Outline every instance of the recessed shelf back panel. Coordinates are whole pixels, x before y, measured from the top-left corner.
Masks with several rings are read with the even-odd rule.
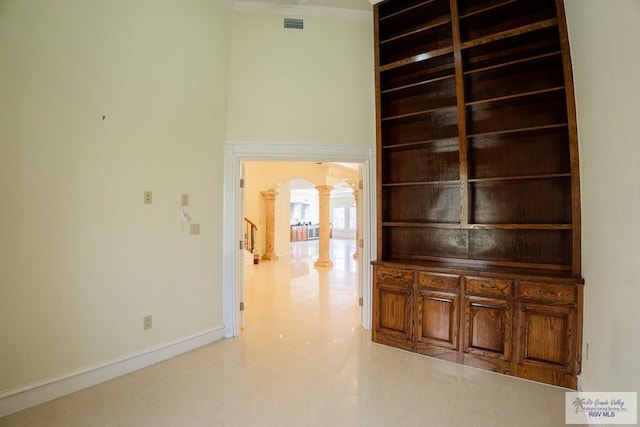
[[[409,259],[424,259],[430,257],[467,258],[468,250],[468,230],[452,229],[422,228],[402,227],[383,227],[383,239],[390,244],[385,246],[384,257],[386,259],[400,258]]]
[[[469,135],[473,135],[508,131],[567,123],[567,113],[565,108],[549,108],[555,105],[563,105],[566,99],[564,90],[557,90],[552,92],[492,102],[477,104],[467,107],[467,131]]]
[[[555,0],[521,0],[517,2],[505,2],[502,7],[488,9],[484,12],[466,16],[462,15],[460,19],[461,38],[463,42],[484,37],[549,19],[555,18],[556,14],[555,7]]]
[[[482,224],[570,224],[572,219],[571,212],[571,181],[570,177],[508,181],[493,181],[475,182],[470,185],[470,209],[471,215],[470,222]],[[526,197],[521,196],[526,193]]]
[[[521,132],[509,133],[484,137],[469,138],[468,161],[469,178],[475,179],[509,177],[556,174],[565,174],[571,172],[568,129],[566,125],[561,127]]]
[[[542,57],[535,60],[515,63],[504,67],[494,68],[481,72],[472,73],[465,76],[465,102],[479,101],[540,91],[553,88],[564,87],[564,81],[562,59],[559,53],[554,55]]]
[[[469,257],[476,260],[518,263],[543,264],[571,267],[571,231],[565,230],[469,230]]]
[[[453,77],[436,81],[421,85],[412,86],[404,89],[381,95],[381,111],[382,117],[387,117],[419,112],[447,106],[455,106],[457,102],[455,80]]]
[[[459,185],[420,185],[418,186],[405,186],[387,188],[383,194],[383,222],[417,222],[440,223],[456,223],[460,221],[460,212],[450,208],[452,204],[458,203],[460,196]],[[415,202],[408,205],[405,200],[412,200]]]
[[[516,36],[502,39],[472,47],[462,50],[462,65],[465,72],[483,69],[489,67],[493,67],[520,61],[528,61],[535,57],[561,52],[561,47],[559,37],[559,31],[557,26],[552,26],[541,29],[520,34]]]
[[[382,123],[383,146],[388,146],[406,143],[413,143],[439,139],[445,139],[457,136],[458,132],[457,115],[457,111],[454,107],[449,109],[436,111],[423,114],[395,120],[389,120]]]
[[[414,62],[403,66],[390,69],[380,73],[380,88],[382,92],[410,85],[419,84],[436,79],[445,77],[454,78],[454,61],[452,53],[449,53],[425,60]]]
[[[385,150],[382,154],[382,184],[419,182],[460,180],[459,168],[455,167],[459,161],[458,143],[457,138],[425,145],[412,146],[402,149],[395,149]]]

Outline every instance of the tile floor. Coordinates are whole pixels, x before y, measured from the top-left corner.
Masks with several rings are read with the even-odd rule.
[[[292,256],[247,267],[247,324],[240,338],[221,341],[133,373],[0,419],[0,426],[390,426],[552,427],[564,425],[564,390],[465,367],[372,343],[369,334],[359,324],[355,293],[356,263],[352,260],[353,242],[332,240],[332,256],[335,266],[331,269],[315,269],[313,265],[318,243],[299,242],[292,245]]]

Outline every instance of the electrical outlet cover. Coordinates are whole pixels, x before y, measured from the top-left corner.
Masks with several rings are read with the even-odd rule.
[[[143,317],[143,329],[146,330],[151,329],[152,327],[152,316],[150,315]]]

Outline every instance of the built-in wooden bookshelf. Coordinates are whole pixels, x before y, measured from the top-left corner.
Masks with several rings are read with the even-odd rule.
[[[563,4],[561,0],[388,0],[375,4],[378,184],[378,241],[374,293],[374,340],[427,354],[527,378],[574,388],[580,368],[582,285],[580,258],[580,210],[578,153],[572,75]]]

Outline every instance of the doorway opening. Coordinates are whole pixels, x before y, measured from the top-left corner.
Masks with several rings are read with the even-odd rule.
[[[374,149],[369,147],[349,146],[272,144],[252,143],[226,143],[225,148],[225,184],[223,272],[223,315],[226,337],[238,336],[242,325],[242,313],[240,309],[244,279],[244,259],[242,246],[244,227],[244,220],[241,215],[244,208],[243,190],[240,186],[245,162],[273,162],[278,161],[295,162],[357,163],[361,165],[361,179],[357,183],[362,215],[357,246],[360,265],[359,283],[360,295],[360,320],[364,329],[371,329],[371,269],[370,265],[375,245],[375,170]],[[345,218],[342,224],[349,226],[350,219]],[[343,209],[343,214],[347,216],[347,210]]]
[[[244,241],[255,240],[253,254],[245,244],[243,270],[238,275],[244,279],[240,289],[241,319],[241,328],[250,327],[254,308],[260,305],[263,319],[268,310],[263,307],[269,302],[254,297],[260,295],[270,300],[283,295],[269,294],[284,282],[289,284],[280,290],[293,299],[304,289],[305,298],[297,301],[297,310],[311,300],[324,296],[324,306],[311,305],[311,313],[320,308],[331,310],[333,306],[350,309],[360,317],[359,301],[362,296],[361,268],[356,236],[360,221],[356,202],[359,198],[362,164],[357,163],[253,161],[245,161],[244,166],[244,211],[241,215],[246,224],[251,224],[256,236],[252,240],[245,232]],[[293,304],[284,297],[279,304],[282,309]],[[318,285],[328,287],[324,293],[319,293]]]

